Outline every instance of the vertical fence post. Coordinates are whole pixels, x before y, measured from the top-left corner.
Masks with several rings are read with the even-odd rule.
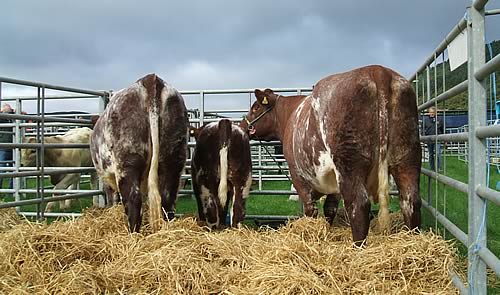
[[[468,10],[468,39],[467,43],[468,51],[468,98],[469,130],[468,177],[469,181],[468,190],[468,270],[469,294],[486,294],[487,290],[486,285],[486,268],[485,264],[478,255],[479,248],[486,247],[486,204],[485,200],[478,196],[475,191],[479,185],[485,184],[486,176],[486,163],[485,159],[486,151],[485,141],[476,137],[476,128],[482,126],[486,126],[486,93],[484,81],[478,81],[475,77],[475,73],[485,62],[485,40],[484,17],[484,7],[480,12],[472,5]]]
[[[424,101],[428,102],[431,98],[431,94],[430,77],[430,69],[429,65],[427,65],[426,70],[426,86],[427,84],[426,93],[427,99]],[[432,179],[429,175],[428,177],[427,190],[427,203],[432,204],[431,200],[432,190]],[[428,153],[427,155],[428,157],[428,162],[430,166],[431,164],[430,153],[429,149],[427,149]],[[428,142],[427,144],[428,146],[430,142]],[[436,154],[435,157],[436,159]]]
[[[204,107],[205,103],[204,100],[204,96],[205,96],[203,91],[200,91],[200,110],[199,123],[199,127],[203,126],[204,120],[204,114],[205,112]]]
[[[106,108],[112,94],[112,90],[110,90],[103,96],[101,96],[98,102],[98,111],[99,115],[103,113]],[[111,199],[115,196],[110,196],[110,198],[108,201],[107,197],[106,193],[103,195],[93,196],[93,202],[97,196],[98,204],[99,208],[105,208],[107,203],[108,206],[110,206],[113,204],[113,200]],[[98,177],[98,188],[100,191],[104,191],[104,184],[101,178],[102,177]],[[92,182],[92,175],[91,177],[91,184]],[[96,189],[94,188],[90,187],[92,188],[90,189]]]
[[[20,201],[20,196],[19,192],[21,180],[22,179],[16,176],[13,180],[14,195],[15,201]],[[13,153],[14,157],[15,172],[19,172],[19,169],[21,165],[20,160],[21,149],[15,148]],[[15,120],[15,143],[18,144],[22,142],[22,136],[20,128],[20,120]],[[18,98],[16,98],[16,105],[15,109],[17,114],[21,114],[22,109],[21,100]],[[20,211],[20,207],[16,207],[16,211],[19,213]]]
[[[259,190],[262,190],[262,167],[263,169],[262,160],[262,147],[260,144],[258,147],[258,165],[260,168],[258,172],[258,178],[259,178],[258,182]]]

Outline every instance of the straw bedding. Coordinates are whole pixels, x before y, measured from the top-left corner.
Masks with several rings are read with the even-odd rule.
[[[0,293],[11,294],[49,293],[54,294],[214,294],[402,294],[457,294],[446,273],[455,263],[456,251],[439,236],[429,232],[418,234],[401,230],[401,220],[393,215],[395,233],[382,236],[371,231],[366,248],[356,248],[352,245],[350,229],[343,226],[329,227],[323,219],[302,218],[278,229],[262,228],[258,230],[245,228],[211,232],[199,226],[193,218],[185,218],[162,224],[162,230],[154,234],[149,233],[146,226],[143,234],[128,234],[122,206],[116,206],[105,210],[89,210],[82,217],[66,222],[58,221],[48,225],[16,221],[9,224],[11,229],[0,231]]]

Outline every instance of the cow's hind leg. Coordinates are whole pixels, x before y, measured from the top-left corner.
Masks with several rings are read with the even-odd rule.
[[[181,169],[175,169],[179,171],[172,171],[173,169],[169,171],[161,166],[159,168],[159,178],[160,192],[162,200],[162,208],[164,212],[166,220],[173,220],[175,216],[175,212],[177,196],[178,192],[180,179],[181,175]]]
[[[230,214],[231,216],[231,220],[230,225],[233,227],[237,227],[244,220],[245,216],[245,200],[243,196],[243,185],[236,185],[233,189],[233,194],[232,198]]]
[[[365,185],[361,180],[353,176],[353,177],[346,176],[341,184],[340,188],[349,219],[352,231],[353,241],[357,246],[361,246],[366,238],[369,230],[370,218],[370,209],[371,205]]]
[[[142,222],[142,195],[140,191],[140,178],[136,174],[138,173],[126,173],[125,176],[119,179],[118,183],[121,196],[122,196],[126,214],[128,218],[129,232],[139,232]]]
[[[419,228],[421,224],[421,217],[420,213],[421,205],[421,200],[419,194],[419,185],[420,169],[419,165],[411,165],[399,164],[391,167],[391,173],[395,180],[400,192],[400,207],[403,214],[405,225],[409,227],[410,229]]]
[[[324,214],[327,221],[330,225],[332,225],[337,212],[338,207],[340,199],[340,195],[338,194],[328,194],[325,201],[324,206]]]

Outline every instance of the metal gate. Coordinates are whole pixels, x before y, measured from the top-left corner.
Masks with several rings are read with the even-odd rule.
[[[491,268],[500,277],[500,262],[497,256],[487,248],[486,225],[487,216],[486,206],[487,202],[496,206],[500,205],[500,192],[489,188],[486,181],[487,155],[486,138],[500,136],[500,125],[487,125],[487,104],[485,80],[489,75],[500,68],[500,54],[485,63],[485,16],[500,14],[500,9],[490,10],[485,10],[486,0],[475,0],[467,10],[466,14],[440,44],[432,54],[410,79],[414,84],[417,93],[418,109],[422,111],[454,97],[468,89],[468,131],[462,130],[455,133],[421,136],[421,142],[448,142],[461,143],[462,148],[468,141],[467,155],[468,159],[468,184],[459,181],[443,174],[423,168],[422,173],[429,178],[427,196],[422,200],[423,204],[440,223],[459,241],[468,248],[468,266],[467,287],[456,274],[451,273],[453,282],[462,293],[477,294],[487,294],[487,276],[486,267]],[[464,193],[468,194],[468,234],[463,231],[449,220],[445,215],[432,205],[431,199],[430,178]],[[466,80],[446,90],[445,71],[445,53],[449,44],[462,32],[466,32],[467,36],[468,68]],[[437,80],[438,67],[442,67],[442,81]],[[437,188],[433,200],[438,199]],[[438,91],[438,83],[441,83],[440,91]],[[437,156],[435,160],[437,165]]]
[[[0,149],[13,149],[13,167],[2,167],[0,178],[13,178],[13,189],[0,189],[0,193],[13,195],[16,200],[12,202],[0,203],[0,208],[15,207],[18,213],[27,216],[35,216],[39,219],[54,216],[74,216],[78,214],[66,213],[45,213],[41,208],[41,203],[88,197],[103,194],[102,190],[57,190],[45,188],[44,181],[47,176],[60,173],[88,173],[96,170],[92,167],[44,167],[44,150],[54,148],[62,149],[71,148],[89,148],[89,144],[47,144],[44,140],[45,135],[54,135],[53,128],[81,126],[92,126],[90,118],[86,119],[69,118],[62,116],[48,116],[45,110],[46,102],[56,100],[87,99],[97,100],[100,111],[104,110],[104,106],[109,97],[110,93],[105,91],[95,91],[40,83],[0,77],[0,103],[7,102],[15,104],[16,114],[0,113],[0,119],[10,120],[15,123],[6,123],[0,124],[2,128],[12,128],[14,143],[0,143]],[[37,95],[32,97],[20,97],[6,98],[2,97],[2,88],[4,84],[14,85],[18,87],[27,87],[36,91]],[[36,167],[21,167],[20,149],[36,149]],[[23,102],[36,101],[36,115],[27,115],[22,113]],[[36,178],[36,189],[23,188],[22,185],[26,178]],[[21,212],[20,206],[37,204],[36,212]],[[22,138],[30,133],[36,138],[37,143],[23,143]],[[21,194],[36,194],[35,198],[21,200]],[[46,95],[46,90],[54,92],[63,92],[65,95]],[[57,196],[45,197],[46,194],[63,194]],[[27,132],[28,128],[33,130]]]

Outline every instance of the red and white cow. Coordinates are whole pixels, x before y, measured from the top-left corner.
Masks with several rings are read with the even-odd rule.
[[[172,219],[174,215],[180,176],[186,160],[188,118],[183,98],[178,91],[154,74],[150,74],[138,80],[131,86],[114,94],[105,110],[97,120],[91,140],[91,153],[94,164],[99,175],[112,191],[120,193],[128,218],[129,230],[139,232],[142,220],[142,197],[147,194],[150,224],[154,232],[159,229],[161,217],[165,217],[162,211],[166,214],[168,219]]]
[[[304,204],[304,213],[308,216],[317,216],[315,201],[324,194],[328,195],[324,205],[324,214],[328,221],[333,222],[341,195],[343,199],[351,222],[353,239],[358,244],[366,238],[369,228],[370,196],[375,201],[380,201],[379,221],[382,229],[388,229],[390,221],[388,207],[389,196],[388,191],[389,173],[393,175],[400,190],[400,204],[405,223],[410,228],[420,227],[421,221],[420,212],[421,202],[419,195],[419,179],[421,164],[421,151],[418,132],[418,119],[415,93],[410,83],[399,74],[381,66],[368,66],[347,72],[329,76],[319,81],[314,87],[311,95],[286,97],[275,94],[270,88],[263,91],[255,90],[257,100],[252,106],[241,126],[248,129],[252,137],[267,140],[280,140],[283,145],[285,157],[288,163],[294,186]]]
[[[193,191],[197,201],[200,220],[212,228],[217,228],[226,223],[226,217],[229,204],[230,204],[230,226],[238,226],[245,218],[245,200],[248,196],[252,182],[251,155],[248,135],[239,127],[232,124],[228,119],[223,119],[218,122],[210,123],[198,129],[192,128],[191,133],[196,139],[196,146],[192,157],[191,168]]]

